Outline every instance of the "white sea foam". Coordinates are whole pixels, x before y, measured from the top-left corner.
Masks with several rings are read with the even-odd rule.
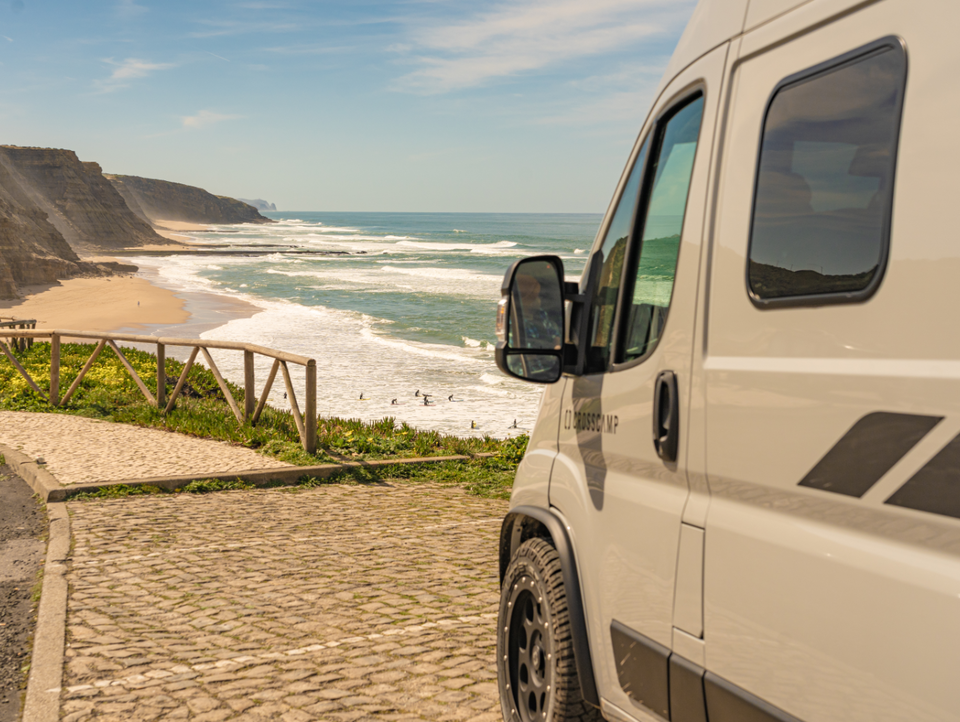
[[[247,319],[236,319],[201,336],[206,339],[240,340],[301,354],[317,359],[318,411],[321,415],[377,420],[388,415],[419,428],[434,429],[459,435],[507,435],[512,433],[504,419],[521,417],[528,428],[532,423],[540,388],[491,373],[491,355],[484,350],[413,342],[390,337],[382,321],[361,314],[320,307],[308,308],[287,302],[261,302],[265,310]],[[243,379],[242,353],[214,352],[215,361],[228,378]],[[304,374],[300,367],[292,365],[295,389],[302,409]],[[271,405],[287,408],[282,385],[277,385],[270,394]],[[259,384],[269,371],[269,359],[258,357],[256,373]],[[416,392],[430,394],[434,403],[425,407]],[[477,421],[478,429],[471,429],[470,422]],[[368,401],[359,401],[361,391]],[[452,394],[457,401],[447,401]]]

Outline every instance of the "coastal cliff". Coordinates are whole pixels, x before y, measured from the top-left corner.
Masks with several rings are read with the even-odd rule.
[[[22,173],[22,164],[10,157],[9,148],[0,148],[0,299],[18,298],[23,286],[52,283],[62,279],[78,276],[103,276],[119,271],[134,271],[137,267],[114,263],[92,263],[82,261],[53,221],[52,216],[76,236],[79,232],[72,222],[84,220],[85,214],[75,212],[74,201],[67,202],[62,199],[72,194],[56,191],[48,196],[29,174]],[[80,163],[72,153],[73,158],[67,164],[75,170]],[[81,226],[90,231],[91,217]],[[61,186],[72,185],[61,175]],[[57,199],[61,200],[62,210],[57,206]]]
[[[83,253],[92,253],[155,244],[170,245],[170,241],[157,234],[151,226],[132,211],[110,182],[105,179],[97,163],[80,161],[73,151],[61,149],[31,148],[0,146],[0,164],[6,169],[7,177],[2,184],[4,188],[15,186],[25,200],[43,213],[73,251]]]
[[[128,207],[146,221],[151,222],[167,220],[197,223],[220,224],[253,223],[270,223],[275,222],[263,216],[253,206],[232,198],[212,194],[203,189],[178,183],[133,176],[106,174],[106,178],[126,201]]]
[[[137,271],[136,266],[113,262],[93,262],[80,258],[147,246],[181,246],[157,233],[150,223],[156,220],[178,220],[201,223],[271,223],[253,207],[231,198],[213,195],[202,189],[170,182],[127,176],[104,175],[98,163],[80,161],[75,152],[63,149],[0,146],[0,299],[18,298],[24,286],[52,283],[65,278]]]

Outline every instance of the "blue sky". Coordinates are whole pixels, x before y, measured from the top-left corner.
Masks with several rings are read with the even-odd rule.
[[[166,179],[200,186],[218,194],[269,199],[282,210],[505,212],[602,212],[606,207],[666,63],[695,4],[694,0],[518,0],[502,3],[408,0],[388,1],[214,0],[0,0],[0,143],[69,148],[111,172]]]

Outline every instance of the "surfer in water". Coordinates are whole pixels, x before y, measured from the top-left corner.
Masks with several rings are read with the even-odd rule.
[[[370,399],[365,399],[364,396],[364,395],[362,391],[359,397],[359,400],[369,400]]]
[[[472,420],[471,423],[471,429],[475,429],[479,427],[478,426],[475,421]]]
[[[394,398],[391,402],[391,405],[398,405],[398,399]]]
[[[429,396],[425,395],[423,397],[424,400],[423,403],[424,406],[430,406],[434,405],[434,403],[429,401]]]
[[[515,419],[512,425],[512,426],[508,427],[511,429],[517,429],[518,427],[517,423],[517,419]]]
[[[415,393],[415,397],[419,397],[421,396],[419,388]]]

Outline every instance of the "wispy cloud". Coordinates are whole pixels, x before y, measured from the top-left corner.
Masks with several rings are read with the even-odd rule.
[[[110,76],[106,79],[95,81],[96,87],[103,93],[115,91],[127,87],[133,80],[145,77],[156,71],[172,68],[176,64],[168,63],[155,63],[131,57],[121,61],[116,61],[112,58],[107,58],[102,61],[114,68]]]
[[[14,42],[14,40],[13,39],[9,37],[4,35],[5,36],[0,36],[1,37],[7,41],[10,42]]]
[[[127,18],[131,18],[136,17],[148,12],[148,8],[136,4],[135,0],[119,0],[116,6],[116,12],[120,17]]]
[[[232,62],[226,58],[222,56],[209,51],[204,51],[208,54],[214,57],[227,62]]]
[[[302,26],[292,22],[277,22],[269,23],[223,19],[216,20],[199,20],[199,24],[207,28],[189,33],[190,38],[203,38],[233,36],[254,33],[260,34],[267,33],[284,33],[302,30]]]
[[[283,55],[325,55],[340,52],[345,48],[332,45],[310,43],[312,44],[294,44],[263,48],[262,51]]]
[[[290,3],[284,2],[256,1],[238,3],[237,7],[245,9],[256,10],[272,10],[287,9],[291,7]]]
[[[196,115],[181,117],[183,128],[192,128],[197,129],[210,126],[224,121],[241,118],[243,116],[222,114],[207,110],[200,110]]]
[[[410,37],[412,49],[401,46],[393,48],[420,67],[402,77],[398,83],[401,89],[430,93],[444,92],[486,84],[494,80],[537,71],[571,60],[623,50],[655,37],[675,32],[688,17],[694,0],[593,0],[588,3],[578,0],[527,0],[503,5],[492,11],[478,14],[469,20],[443,24],[429,24],[411,29]]]

